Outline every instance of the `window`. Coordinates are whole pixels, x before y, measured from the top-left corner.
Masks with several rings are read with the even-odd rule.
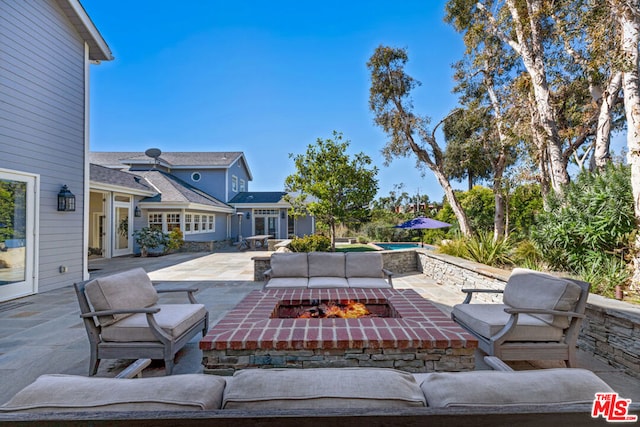
[[[238,192],[238,180],[237,176],[233,175],[232,178],[232,188],[231,188],[233,192]]]
[[[200,181],[201,177],[201,174],[199,172],[195,172],[191,174],[191,177],[192,181],[196,182]]]
[[[161,213],[151,213],[148,217],[148,225],[150,229],[163,231],[163,219],[162,221],[163,214]]]
[[[240,181],[240,185],[239,189],[241,193],[242,192],[246,191],[246,187],[245,180],[241,179]]]
[[[180,229],[180,214],[178,213],[166,213],[167,232],[170,232],[177,228],[178,229]]]
[[[196,214],[187,213],[189,214],[185,214],[185,233],[193,234],[198,233],[212,232],[215,231],[215,215]],[[179,214],[173,214],[177,216]]]

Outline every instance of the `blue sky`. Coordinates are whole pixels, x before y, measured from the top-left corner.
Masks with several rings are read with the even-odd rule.
[[[427,193],[431,199],[440,200],[443,193],[430,172],[423,178],[415,166],[414,158],[396,160],[385,168],[380,152],[387,138],[373,123],[373,114],[368,110],[369,78],[366,62],[379,44],[408,48],[410,60],[407,71],[424,84],[413,93],[416,112],[431,116],[436,123],[457,104],[452,93],[451,64],[461,57],[463,49],[461,38],[443,21],[445,1],[330,1],[316,2],[282,1],[220,1],[80,0],[112,50],[116,60],[91,67],[91,149],[97,151],[142,151],[154,146],[166,151],[244,151],[254,177],[249,189],[255,191],[281,190],[286,176],[295,171],[288,153],[303,153],[318,137],[329,138],[336,129],[351,141],[350,154],[362,151],[372,157],[379,170],[379,195],[387,195],[395,184],[404,183],[409,193]]]

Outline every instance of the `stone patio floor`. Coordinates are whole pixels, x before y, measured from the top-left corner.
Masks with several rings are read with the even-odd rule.
[[[35,380],[40,375],[49,373],[87,375],[89,363],[89,346],[87,336],[80,318],[77,300],[71,283],[67,287],[6,302],[0,303],[0,404],[6,402],[18,391]],[[159,286],[175,287],[179,286],[200,288],[195,297],[208,308],[212,326],[252,290],[261,289],[262,283],[253,281],[253,257],[264,252],[239,252],[234,249],[212,253],[179,253],[156,258],[123,257],[106,260],[92,260],[89,264],[92,278],[140,266],[144,268]],[[462,302],[463,296],[457,291],[437,284],[420,272],[394,276],[395,288],[412,288],[425,298],[429,299],[448,315],[453,305]],[[579,367],[591,370],[603,379],[623,397],[640,403],[640,381],[600,361],[583,351],[578,351]],[[200,336],[196,336],[177,356],[174,374],[197,373],[203,370],[201,363],[202,353],[198,346]],[[98,376],[113,377],[131,361],[121,360],[104,360],[100,365]],[[563,362],[532,362],[509,362],[515,370],[563,367]],[[164,370],[163,362],[155,362],[144,371],[144,376],[163,376]],[[179,296],[162,296],[164,302],[184,302]]]

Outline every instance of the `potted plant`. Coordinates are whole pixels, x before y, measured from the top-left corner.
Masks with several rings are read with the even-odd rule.
[[[168,236],[160,230],[147,227],[144,227],[139,230],[136,230],[133,234],[134,239],[140,248],[142,257],[148,256],[150,249],[153,253],[154,249],[162,247],[166,245],[168,241]]]

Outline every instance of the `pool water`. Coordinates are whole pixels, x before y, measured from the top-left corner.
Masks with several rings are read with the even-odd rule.
[[[399,250],[406,249],[421,248],[421,243],[414,243],[408,242],[406,243],[375,243],[375,245],[385,250]],[[423,248],[427,250],[432,250],[433,248],[429,245],[425,244]]]

